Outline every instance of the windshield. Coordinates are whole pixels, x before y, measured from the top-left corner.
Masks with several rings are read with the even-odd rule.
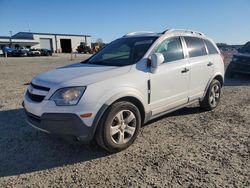
[[[250,53],[250,42],[246,43],[240,50],[240,52],[246,52]]]
[[[114,41],[108,45],[99,52],[90,58],[86,63],[103,65],[112,66],[123,66],[130,65],[134,64],[142,58],[149,48],[157,38],[158,37],[133,37],[129,38],[121,38]]]

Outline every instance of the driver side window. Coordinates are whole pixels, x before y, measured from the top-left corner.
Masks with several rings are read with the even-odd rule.
[[[162,42],[157,48],[155,52],[158,53],[162,53],[164,57],[165,61],[163,62],[169,62],[183,59],[184,58],[182,46],[181,41],[179,37],[172,37],[174,38],[169,38]]]

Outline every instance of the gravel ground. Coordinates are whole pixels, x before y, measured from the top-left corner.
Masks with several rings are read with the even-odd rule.
[[[0,187],[125,187],[207,187],[250,187],[250,78],[240,77],[226,81],[221,102],[218,108],[211,112],[202,111],[195,105],[175,112],[149,123],[142,128],[138,138],[134,144],[126,150],[112,155],[104,151],[94,144],[86,145],[78,145],[37,131],[25,124],[23,108],[21,108],[22,96],[27,86],[24,84],[29,82],[33,76],[41,72],[73,62],[66,57],[20,58],[0,58],[0,181]]]

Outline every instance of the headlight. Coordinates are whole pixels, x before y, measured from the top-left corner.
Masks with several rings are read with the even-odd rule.
[[[239,60],[239,58],[234,56],[233,55],[232,61],[235,62]]]
[[[68,88],[63,88],[58,90],[54,93],[50,99],[51,100],[53,100],[56,104],[58,106],[67,106],[76,105],[79,101],[83,94],[86,88],[87,87],[70,87]]]

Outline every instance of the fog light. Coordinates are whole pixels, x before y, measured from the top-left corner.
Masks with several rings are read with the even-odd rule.
[[[236,67],[236,65],[232,63],[231,67],[234,68]]]

